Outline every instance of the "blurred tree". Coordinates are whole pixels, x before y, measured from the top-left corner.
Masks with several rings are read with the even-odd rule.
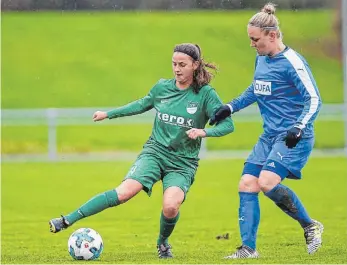
[[[63,10],[76,10],[77,8],[77,0],[63,0],[62,7]]]
[[[240,9],[245,8],[260,9],[263,5],[271,0],[2,0],[1,5],[2,9],[23,10],[54,9],[66,10],[81,9],[108,9],[112,10],[143,9],[160,9],[164,10],[177,9],[190,9],[194,8],[203,9]],[[321,0],[272,0],[281,9],[321,8],[330,6],[337,1]]]
[[[240,9],[242,6],[242,1],[238,0],[196,0],[195,2],[196,8],[201,9]]]
[[[42,9],[46,10],[53,9],[61,9],[63,6],[64,0],[32,0],[31,5],[31,10],[38,10]],[[74,2],[73,0],[72,2]]]
[[[32,0],[2,0],[1,3],[1,9],[4,10],[30,10],[31,8]]]

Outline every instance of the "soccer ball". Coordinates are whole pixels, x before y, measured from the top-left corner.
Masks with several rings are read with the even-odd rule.
[[[93,260],[98,258],[101,254],[103,250],[103,241],[99,233],[94,230],[90,228],[80,228],[71,234],[68,241],[68,249],[70,256],[76,260]]]

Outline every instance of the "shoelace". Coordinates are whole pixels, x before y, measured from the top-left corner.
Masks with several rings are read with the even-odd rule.
[[[159,250],[163,252],[167,252],[172,248],[171,245],[168,244],[166,247],[164,244],[160,244],[162,245],[159,245],[158,250]]]
[[[317,225],[312,225],[314,226],[308,227],[309,228],[305,229],[304,234],[306,239],[306,243],[308,244],[312,242],[316,233],[318,229],[316,226]]]
[[[171,252],[171,247],[172,249],[171,245],[164,246],[166,245],[162,244],[158,246],[158,252],[159,256],[160,256],[164,254],[168,254],[172,255]]]
[[[245,257],[250,254],[252,254],[247,248],[241,245],[242,246],[240,246],[236,248],[238,250],[233,254],[237,257],[240,258]]]

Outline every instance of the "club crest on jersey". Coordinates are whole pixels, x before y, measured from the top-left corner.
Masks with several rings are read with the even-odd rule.
[[[255,80],[254,83],[254,93],[260,95],[270,95],[272,94],[271,83],[271,82],[262,81],[258,80]]]
[[[194,102],[189,102],[186,109],[188,110],[186,111],[190,114],[192,114],[196,113],[196,112],[198,108],[198,104],[200,103]]]

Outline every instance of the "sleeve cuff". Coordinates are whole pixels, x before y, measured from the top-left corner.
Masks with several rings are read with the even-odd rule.
[[[230,108],[232,114],[233,112],[233,108],[231,104],[230,103],[226,105]]]
[[[305,127],[306,126],[301,123],[298,123],[293,126],[299,129],[302,130],[305,128]]]
[[[210,137],[212,135],[211,132],[211,128],[205,128],[204,130],[206,134],[205,138],[206,137]]]
[[[106,112],[107,116],[108,119],[112,119],[113,117],[112,113],[113,115],[112,111],[108,111]]]

